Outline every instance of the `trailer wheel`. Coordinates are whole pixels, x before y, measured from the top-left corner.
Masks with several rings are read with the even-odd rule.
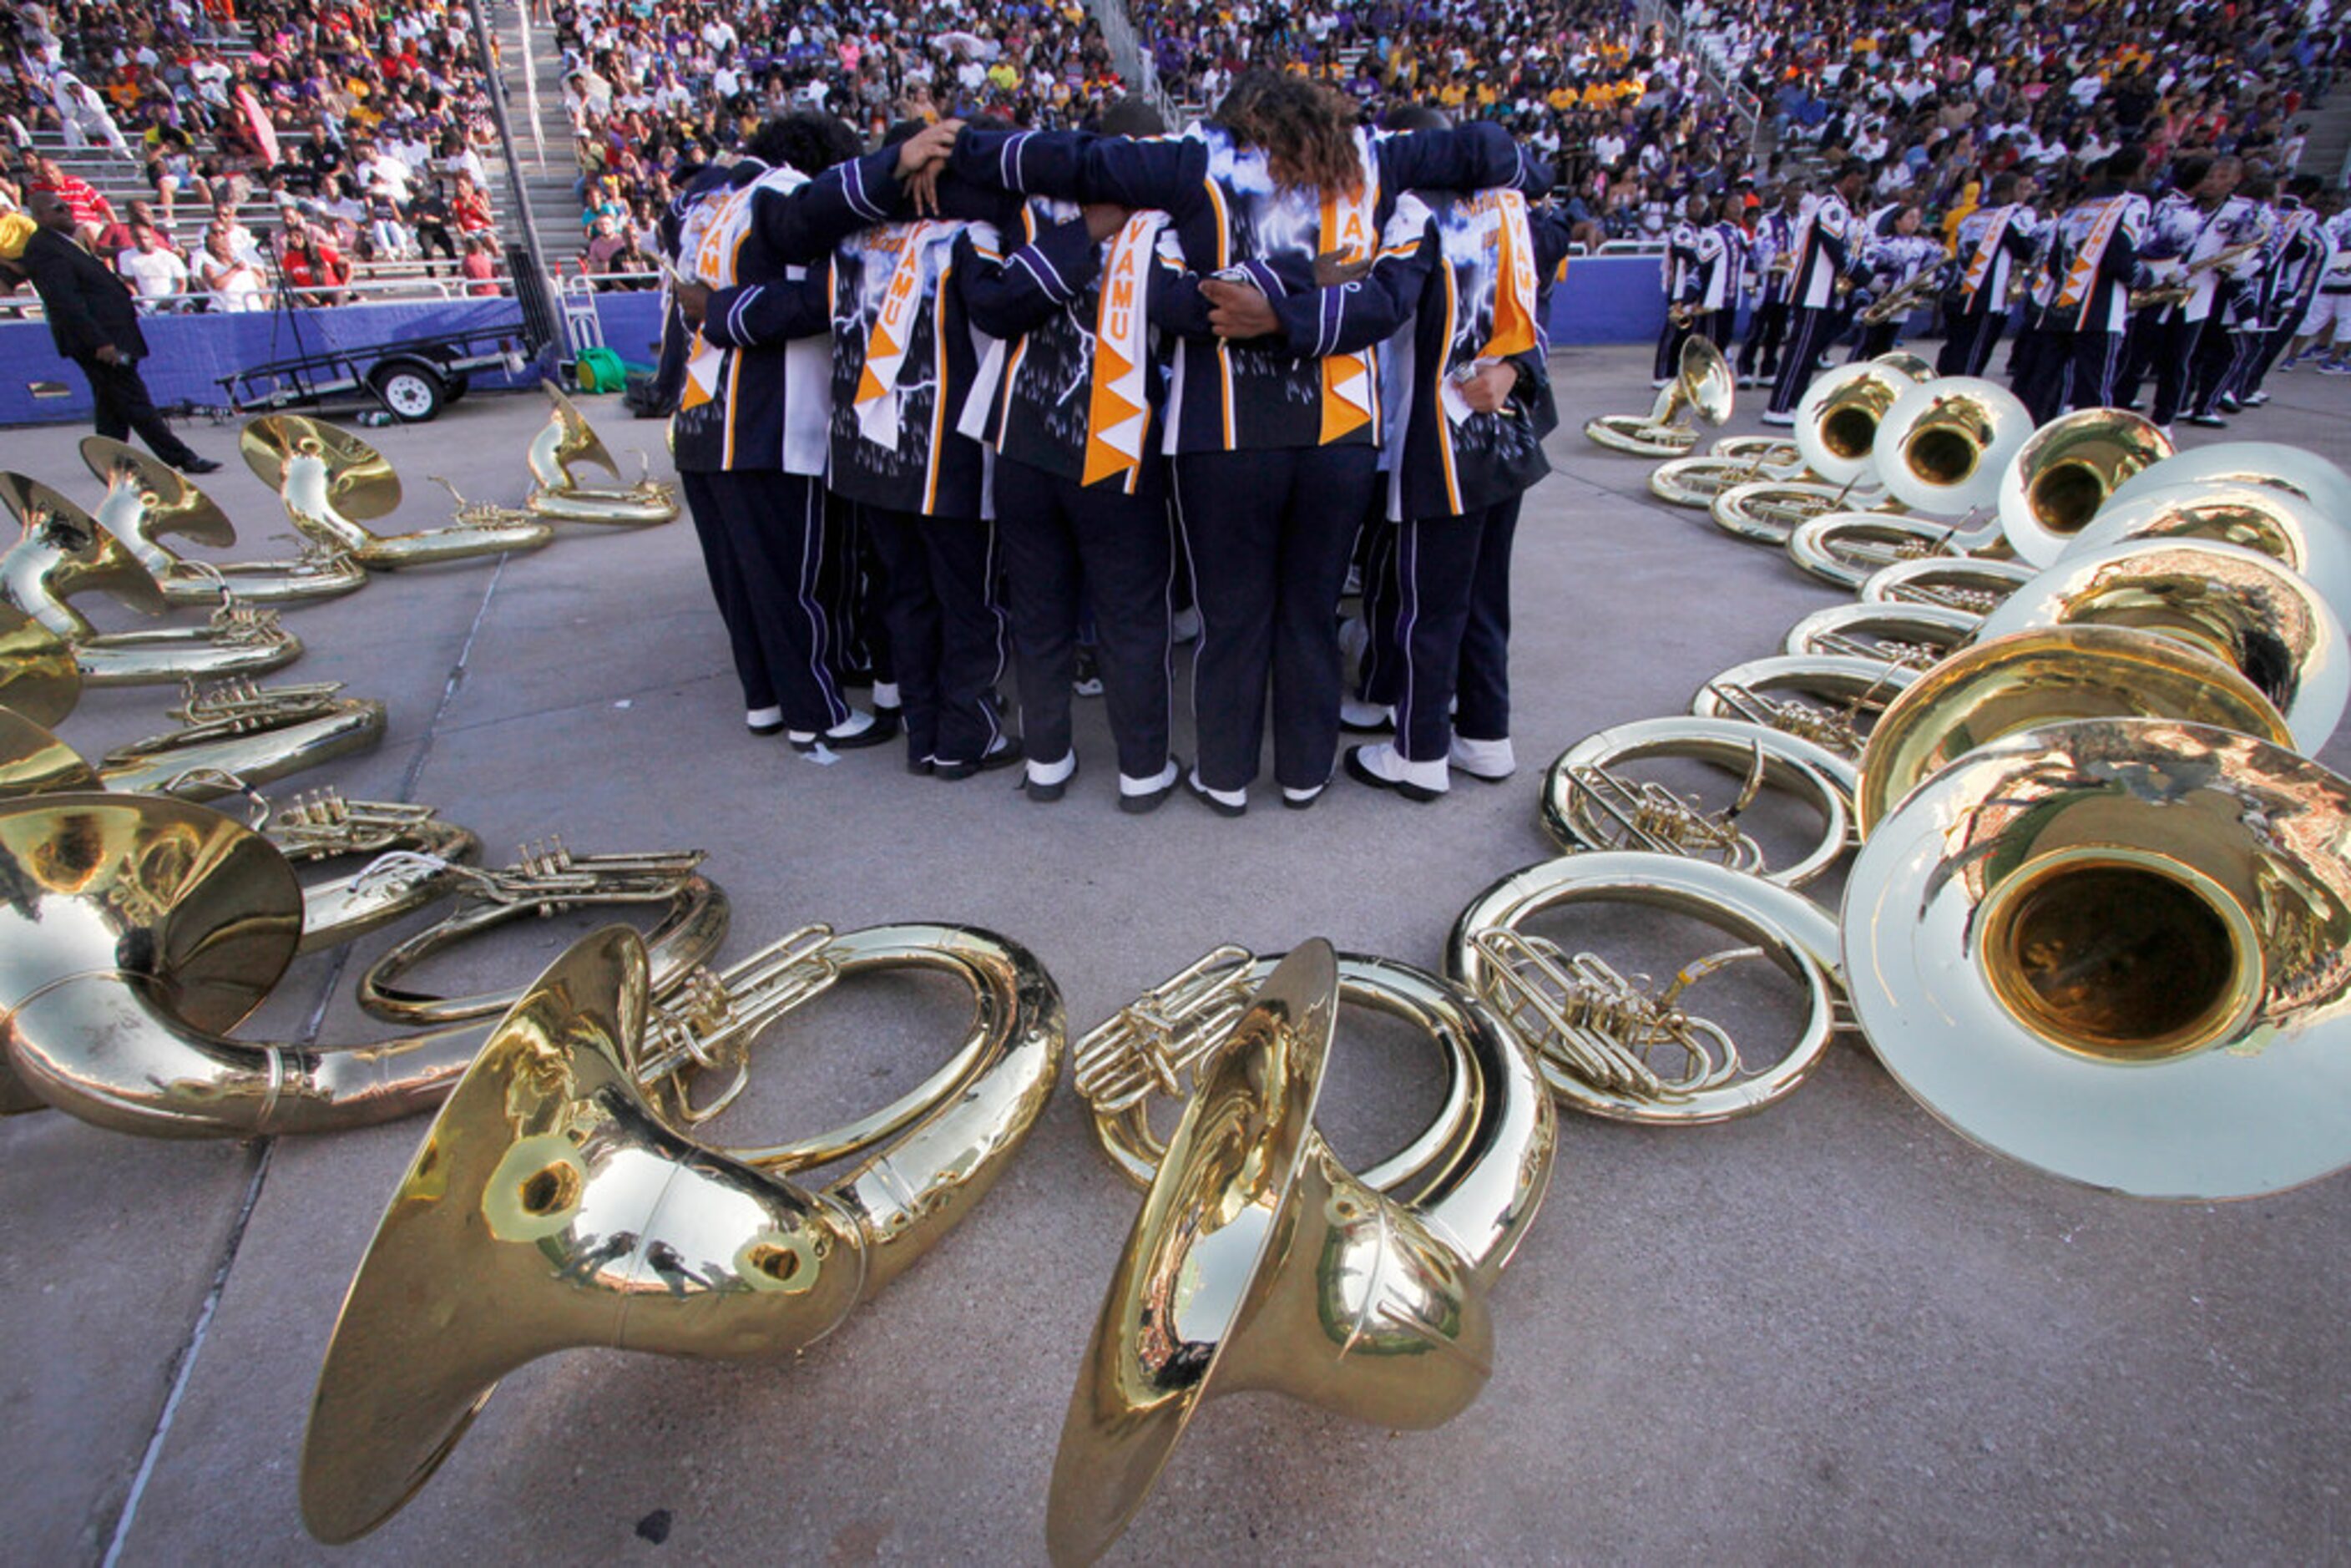
[[[392,414],[403,423],[426,423],[436,416],[446,399],[444,384],[439,374],[419,361],[401,360],[381,363],[370,374],[370,382]]]

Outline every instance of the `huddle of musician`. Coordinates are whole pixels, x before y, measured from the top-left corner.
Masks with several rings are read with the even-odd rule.
[[[913,770],[955,780],[1024,758],[997,707],[1007,622],[1018,658],[1029,798],[1057,800],[1078,768],[1069,716],[1081,610],[1096,622],[1123,810],[1151,810],[1182,781],[1220,814],[1241,813],[1257,774],[1270,685],[1275,774],[1287,806],[1313,804],[1336,764],[1343,668],[1334,616],[1359,523],[1374,507],[1381,444],[1418,441],[1454,486],[1430,517],[1480,519],[1541,473],[1540,437],[1551,416],[1538,338],[1539,283],[1564,254],[1563,230],[1526,208],[1552,177],[1494,125],[1386,136],[1358,129],[1343,99],[1300,78],[1255,71],[1236,83],[1208,123],[1181,140],[942,125],[895,136],[883,152],[815,169],[768,139],[832,122],[799,115],[761,132],[750,159],[689,189],[675,215],[679,307],[699,329],[679,417],[679,458],[755,729],[780,723],[805,750],[878,744],[894,724],[840,700],[841,538],[821,493],[855,504],[878,558],[893,674]],[[1426,350],[1454,373],[1395,429],[1380,399],[1379,346],[1427,335],[1426,306],[1445,298],[1488,338]],[[1170,565],[1186,555],[1201,622],[1193,684],[1198,757],[1189,774],[1170,752]],[[1508,768],[1507,708],[1463,695],[1463,729],[1476,768]],[[1507,588],[1475,544],[1459,556],[1490,635],[1507,635]],[[763,490],[766,535],[754,541],[736,492]],[[1485,483],[1465,454],[1489,455],[1506,478]],[[1441,258],[1473,241],[1492,254]]]

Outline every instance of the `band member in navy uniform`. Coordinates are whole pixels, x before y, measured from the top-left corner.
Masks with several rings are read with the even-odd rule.
[[[1738,377],[1742,387],[1776,382],[1782,346],[1788,327],[1790,283],[1796,259],[1793,249],[1806,188],[1801,180],[1791,180],[1781,189],[1779,204],[1758,218],[1751,244],[1752,277],[1761,285],[1738,358]]]
[[[1022,243],[992,264],[976,259],[966,287],[974,325],[1004,342],[1000,373],[985,410],[985,437],[995,452],[994,495],[1019,676],[1028,798],[1058,801],[1079,766],[1071,737],[1071,706],[1083,600],[1092,597],[1097,656],[1119,768],[1119,806],[1132,814],[1153,810],[1176,789],[1179,768],[1169,753],[1172,539],[1165,460],[1158,449],[1165,355],[1155,341],[1146,311],[1165,214],[1030,197],[1021,208]],[[1129,98],[1105,114],[1105,132],[1150,134],[1159,130],[1156,112]]]
[[[1884,301],[1933,270],[1938,276],[1949,258],[1939,235],[1922,229],[1923,211],[1916,203],[1901,202],[1882,212],[1870,225],[1871,237],[1863,249],[1862,264],[1869,275],[1869,291],[1874,301]],[[1897,308],[1894,314],[1880,321],[1863,322],[1850,361],[1873,359],[1896,349],[1912,310]]]
[[[674,285],[682,314],[696,326],[673,427],[675,458],[746,696],[747,722],[758,733],[784,727],[797,747],[863,746],[889,738],[891,727],[847,704],[824,654],[830,637],[818,569],[824,553],[824,425],[829,406],[824,257],[840,238],[904,206],[904,178],[938,162],[952,132],[858,159],[853,132],[820,116],[793,116],[764,126],[742,162],[705,176],[683,204],[675,241],[683,280]]]
[[[1720,203],[1716,221],[1697,230],[1694,260],[1680,302],[1690,314],[1690,331],[1707,338],[1719,350],[1727,350],[1732,339],[1740,298],[1744,287],[1750,244],[1742,225],[1743,202],[1734,195]],[[1675,363],[1678,371],[1679,350],[1677,346]]]
[[[960,415],[977,381],[983,350],[968,317],[964,259],[998,260],[998,229],[942,195],[942,215],[886,224],[848,237],[835,251],[831,473],[834,491],[858,506],[884,570],[883,611],[904,713],[909,771],[955,781],[1020,760],[1020,743],[1003,730],[996,686],[1007,661],[1006,622],[994,589],[998,565],[986,489],[987,458],[979,442],[959,429]],[[959,121],[925,128],[910,120],[892,129],[890,141],[931,144],[961,130]],[[1009,210],[987,193],[987,211]]]
[[[2032,261],[2036,249],[2034,219],[2019,176],[2005,171],[1991,179],[1984,203],[1959,223],[1956,235],[1958,279],[1945,304],[1946,340],[1936,363],[1938,375],[1980,377],[2007,327],[2012,283]]]
[[[2120,148],[2097,167],[2097,183],[2083,199],[2055,220],[2044,265],[2050,303],[2039,312],[2040,344],[2015,390],[2037,420],[2044,422],[2063,410],[2111,405],[2129,316],[2127,293],[2141,269],[2137,251],[2147,233],[2148,203],[2130,188],[2144,164],[2144,150],[2132,143]]]
[[[2176,281],[2188,261],[2199,253],[2209,253],[2208,240],[2220,220],[2241,171],[2237,160],[2191,152],[2175,160],[2172,187],[2155,203],[2138,260],[2152,266],[2149,281],[2158,285]],[[2135,405],[2143,379],[2151,372],[2156,382],[2151,416],[2157,424],[2168,427],[2187,402],[2194,353],[2211,304],[2210,290],[2197,290],[2185,298],[2148,308],[2132,320],[2125,365],[2114,383],[2118,406]]]
[[[1689,312],[1674,308],[1687,304],[1699,265],[1700,237],[1708,221],[1705,197],[1693,193],[1686,202],[1684,214],[1668,231],[1661,277],[1668,313],[1660,331],[1652,386],[1663,389],[1677,371],[1681,348],[1694,328]]]
[[[1409,304],[1369,277],[1318,288],[1317,257],[1368,263],[1396,200],[1406,189],[1548,185],[1549,171],[1524,159],[1508,135],[1491,124],[1384,138],[1352,126],[1353,108],[1324,87],[1270,71],[1250,71],[1233,86],[1211,123],[1179,140],[1141,141],[1061,133],[965,137],[955,156],[957,172],[1025,193],[1166,211],[1185,278],[1154,293],[1154,315],[1177,338],[1166,421],[1179,528],[1191,565],[1202,626],[1193,674],[1199,756],[1187,782],[1219,814],[1239,815],[1259,767],[1270,674],[1276,774],[1287,806],[1304,808],[1319,799],[1335,766],[1343,667],[1334,616],[1357,527],[1368,507],[1382,426],[1375,346],[1402,324]]]
[[[1514,771],[1508,675],[1510,557],[1522,495],[1549,470],[1541,444],[1558,422],[1548,384],[1545,321],[1551,280],[1573,241],[1568,225],[1548,210],[1531,211],[1521,192],[1503,189],[1467,196],[1414,195],[1400,204],[1382,244],[1391,254],[1420,234],[1422,287],[1405,378],[1411,396],[1403,429],[1390,431],[1390,514],[1371,612],[1381,653],[1370,699],[1394,706],[1396,738],[1349,749],[1344,764],[1352,778],[1425,802],[1446,793],[1453,768],[1495,782]],[[1715,256],[1713,287],[1735,302],[1735,261]]]
[[[2266,375],[2289,345],[2314,298],[2328,258],[2329,248],[2322,215],[2313,204],[2323,186],[2315,175],[2297,175],[2290,181],[2278,206],[2276,237],[2266,284],[2265,338],[2248,372],[2240,398],[2250,407],[2268,400],[2263,386]]]
[[[1866,167],[1856,160],[1842,164],[1830,188],[1800,220],[1794,245],[1796,259],[1791,280],[1790,302],[1794,320],[1788,350],[1761,423],[1787,427],[1794,423],[1794,410],[1814,373],[1817,358],[1833,337],[1841,308],[1837,284],[1858,261],[1859,225],[1849,206],[1866,181]]]

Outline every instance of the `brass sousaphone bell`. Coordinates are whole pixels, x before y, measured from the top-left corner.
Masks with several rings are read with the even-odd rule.
[[[1052,979],[1026,950],[983,931],[918,925],[782,943],[747,1018],[704,985],[675,1012],[651,999],[646,952],[633,931],[610,927],[577,941],[524,991],[448,1098],[392,1196],[347,1292],[319,1377],[302,1450],[299,1497],[306,1528],[329,1544],[357,1540],[398,1511],[447,1458],[505,1375],[539,1356],[590,1346],[746,1362],[778,1362],[829,1333],[955,1226],[989,1189],[1032,1129],[1057,1078],[1066,1030]],[[827,984],[866,968],[910,965],[946,971],[968,982],[977,1000],[972,1027],[954,1062],[879,1119],[768,1155],[722,1150],[689,1134],[691,1084],[664,1087],[673,1075],[742,1053],[759,1027]],[[857,1164],[820,1191],[790,1181],[789,1172],[854,1155]]]
[[[1718,426],[1730,417],[1738,380],[1728,362],[1710,340],[1693,335],[1683,344],[1675,378],[1660,392],[1648,415],[1606,414],[1595,416],[1583,426],[1587,437],[1608,449],[1642,456],[1676,457],[1687,454],[1697,442],[1697,430],[1689,420]]]
[[[0,559],[0,599],[72,646],[84,685],[101,686],[166,683],[256,674],[281,667],[300,655],[302,643],[280,626],[271,612],[237,604],[225,594],[205,625],[102,633],[69,602],[84,593],[106,592],[145,615],[161,614],[168,605],[148,570],[80,507],[47,486],[15,473],[0,473],[0,500],[24,527],[23,538]]]
[[[1878,1057],[1899,1082],[1940,1119],[1978,1144],[2077,1182],[2138,1196],[2210,1199],[2273,1192],[2320,1177],[2351,1162],[2351,1051],[2346,1051],[2346,947],[2351,947],[2351,783],[2295,754],[2244,734],[2157,720],[2091,719],[2022,731],[1964,756],[1919,788],[1867,838],[1848,882],[1844,924],[1850,998]]]
[[[175,605],[211,605],[230,591],[242,602],[264,604],[298,602],[341,596],[366,585],[365,570],[340,551],[312,544],[298,560],[214,562],[183,557],[164,542],[173,535],[219,548],[235,542],[235,529],[221,508],[192,481],[154,457],[116,439],[94,435],[83,438],[79,449],[86,465],[108,488],[94,517],[153,575],[167,601]]]
[[[2080,409],[2043,424],[2029,438],[2002,476],[1997,504],[2003,535],[2019,558],[2036,568],[2050,565],[2136,475],[2172,456],[2173,444],[2153,423],[2124,410]]]
[[[1976,517],[1996,503],[2001,476],[2032,431],[2031,418],[2021,401],[2004,388],[1978,378],[1951,377],[1917,382],[1898,395],[1877,423],[1871,460],[1891,499],[1924,516],[1864,512],[1825,514],[1801,526],[1788,542],[1791,555],[1805,570],[1844,587],[1856,587],[1869,573],[1898,559],[1928,555],[1970,555],[2006,547],[1995,520],[1980,526]]]
[[[396,509],[402,495],[398,477],[382,455],[350,432],[305,415],[263,414],[246,423],[239,450],[256,478],[278,494],[291,521],[304,536],[330,549],[343,552],[370,570],[384,570],[533,549],[550,542],[553,532],[542,522],[511,522],[454,526],[393,535],[378,535],[364,525]]]
[[[1285,1393],[1378,1427],[1425,1428],[1443,1424],[1468,1406],[1489,1379],[1494,1333],[1486,1296],[1540,1203],[1550,1176],[1554,1114],[1525,1053],[1488,1023],[1475,1040],[1489,1074],[1475,1141],[1406,1202],[1373,1189],[1341,1166],[1313,1124],[1340,999],[1340,961],[1325,941],[1303,943],[1274,965],[1229,1032],[1191,1069],[1194,1091],[1170,1139],[1103,1301],[1064,1424],[1049,1502],[1048,1549],[1057,1563],[1086,1563],[1105,1552],[1144,1503],[1175,1446],[1205,1399],[1249,1389]]]
[[[2284,490],[2313,503],[2325,517],[2351,518],[2351,476],[2341,466],[2308,449],[2280,443],[2239,441],[2220,443],[2168,455],[2132,475],[2115,489],[2110,499],[2118,506],[2158,486],[2215,482],[2261,486]]]
[[[1896,354],[1839,367],[1813,380],[1794,410],[1794,439],[1804,470],[1794,476],[1773,476],[1731,486],[1719,493],[1708,508],[1716,525],[1741,538],[1783,548],[1798,526],[1819,516],[1855,509],[1886,509],[1888,498],[1875,468],[1875,442],[1880,423],[1902,395],[1933,372],[1912,356]]]

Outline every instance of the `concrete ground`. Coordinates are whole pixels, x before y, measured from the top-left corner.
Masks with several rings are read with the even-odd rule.
[[[1812,1082],[1768,1113],[1719,1127],[1656,1132],[1563,1116],[1549,1201],[1494,1297],[1498,1361],[1483,1397],[1435,1432],[1374,1430],[1281,1398],[1236,1398],[1207,1408],[1117,1554],[1122,1562],[2198,1559],[2307,1563],[2351,1558],[2350,1184],[2230,1206],[2157,1206],[2074,1188],[1960,1141],[1848,1043]],[[19,1562],[893,1561],[1037,1562],[1054,1444],[1098,1301],[1138,1202],[1096,1152],[1081,1103],[1064,1091],[988,1200],[923,1263],[789,1365],[743,1366],[576,1350],[512,1375],[434,1480],[379,1533],[340,1553],[309,1542],[296,1513],[297,1458],[310,1391],[342,1291],[424,1124],[254,1145],[141,1142],[42,1113],[0,1124],[1,1560]],[[382,749],[303,778],[362,797],[427,800],[480,832],[495,856],[553,831],[582,851],[700,847],[734,904],[733,957],[802,922],[962,921],[1017,936],[1050,966],[1076,1033],[1220,941],[1277,952],[1310,936],[1435,967],[1455,912],[1489,881],[1551,853],[1533,810],[1542,765],[1593,728],[1681,709],[1705,676],[1776,647],[1789,623],[1843,594],[1646,495],[1646,463],[1600,452],[1576,432],[1587,414],[1646,406],[1646,350],[1561,353],[1562,428],[1519,538],[1516,779],[1419,808],[1341,780],[1315,810],[1217,820],[1186,799],[1140,820],[1118,814],[1099,702],[1080,705],[1085,773],[1059,807],[1032,806],[999,774],[953,786],[905,775],[893,750],[821,767],[747,736],[690,529],[568,533],[539,554],[381,579],[355,597],[287,615],[310,649],[284,679],[342,681],[392,707]],[[884,1099],[933,1067],[961,1004],[922,982],[838,990],[763,1050],[759,1087],[717,1130],[737,1143],[808,1132]],[[445,518],[434,471],[488,498],[518,498],[536,399],[471,400],[432,426],[375,433],[408,482],[398,528]],[[1437,1078],[1415,1039],[1350,1018],[1322,1105],[1338,1151],[1358,1166],[1401,1144],[1436,1103]],[[356,1012],[350,984],[391,935],[298,963],[246,1037],[353,1043],[388,1033]],[[2341,448],[2351,383],[2295,373],[2234,434]],[[245,530],[237,554],[277,553],[287,529],[222,427],[190,432],[198,449],[230,462],[211,488]],[[164,692],[92,692],[63,732],[89,754],[161,727]],[[64,428],[0,434],[0,461],[96,501]],[[595,917],[536,924],[437,973],[531,971]],[[1625,918],[1586,929],[1626,967],[1672,969],[1642,938],[1705,939]],[[598,399],[592,413],[612,447],[660,449],[658,431]],[[1787,999],[1762,994],[1730,1005],[1763,1054]]]

